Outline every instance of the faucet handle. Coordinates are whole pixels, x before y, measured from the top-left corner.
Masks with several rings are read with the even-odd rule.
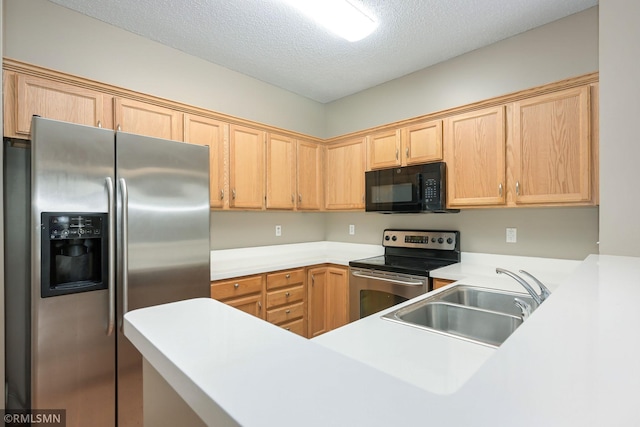
[[[517,297],[514,298],[514,303],[521,311],[521,316],[523,321],[527,319],[531,313],[532,309],[531,305],[526,302],[523,300]]]
[[[547,297],[551,296],[550,295],[550,292],[548,288],[539,280],[531,274],[523,270],[519,270],[519,272],[527,276],[533,280],[539,287],[541,290],[541,295],[540,295],[543,302]]]

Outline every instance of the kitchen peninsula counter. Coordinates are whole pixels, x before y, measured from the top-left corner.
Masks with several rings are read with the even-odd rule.
[[[498,349],[492,350],[464,381],[449,389],[432,390],[416,381],[393,374],[322,344],[321,339],[307,340],[213,300],[197,299],[137,310],[125,315],[125,333],[141,352],[150,365],[207,425],[280,426],[424,425],[428,424],[454,426],[487,425],[567,426],[636,425],[640,419],[635,408],[640,388],[640,338],[635,330],[640,321],[640,311],[636,309],[640,294],[640,258],[591,256],[560,282],[548,300]],[[378,326],[390,324],[376,315],[326,334],[326,342],[367,321],[372,322],[367,333],[374,334],[376,321]],[[446,346],[440,335],[402,325],[395,326],[417,331],[424,346]],[[398,351],[395,358],[396,365],[417,358],[415,354]],[[468,276],[462,280],[466,284],[488,283],[485,276]],[[434,363],[421,355],[411,363]],[[453,344],[449,350],[460,352],[462,348]],[[445,372],[453,367],[440,366]]]

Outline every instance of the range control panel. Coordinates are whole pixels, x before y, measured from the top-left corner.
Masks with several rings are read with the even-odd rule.
[[[389,229],[384,231],[383,236],[383,246],[388,247],[413,248],[426,249],[451,250],[456,250],[458,247],[458,240],[459,232],[455,231],[429,230],[393,230]]]

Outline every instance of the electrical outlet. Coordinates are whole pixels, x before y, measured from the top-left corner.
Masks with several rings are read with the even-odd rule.
[[[351,224],[350,226],[349,224],[349,235],[355,235],[355,225]]]
[[[506,242],[509,243],[516,243],[517,241],[517,229],[515,228],[506,228]]]
[[[280,236],[282,235],[282,227],[280,225],[276,225],[275,228],[275,235],[279,237]]]

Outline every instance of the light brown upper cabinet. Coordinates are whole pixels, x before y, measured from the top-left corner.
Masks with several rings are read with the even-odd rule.
[[[352,210],[365,208],[364,198],[365,146],[363,138],[357,138],[348,141],[327,146],[326,151],[326,210]]]
[[[505,203],[505,162],[506,158],[505,145],[505,106],[500,106],[471,112],[450,117],[445,120],[444,149],[444,158],[447,165],[447,205],[451,207],[493,205],[501,205]]]
[[[515,203],[520,204],[577,203],[590,201],[592,197],[591,187],[590,94],[588,85],[515,102],[513,109],[513,138],[512,142],[513,162],[513,188],[508,189],[515,193]]]
[[[213,208],[222,208],[228,198],[228,191],[225,192],[225,179],[226,175],[225,168],[227,163],[225,154],[227,151],[225,145],[226,144],[225,131],[226,124],[222,122],[205,117],[189,114],[184,114],[184,141],[188,143],[209,146],[210,181],[210,206]]]
[[[322,163],[322,147],[320,144],[298,140],[297,145],[297,206],[298,210],[320,210],[322,207],[323,194]]]
[[[367,159],[368,170],[379,169],[438,161],[442,160],[442,120],[436,120],[413,125],[400,129],[392,129],[372,134],[367,137]]]
[[[388,168],[401,165],[401,131],[397,128],[372,134],[367,137],[367,146],[368,170]]]
[[[265,183],[264,132],[248,127],[236,125],[229,125],[229,161],[230,187],[231,197],[229,203],[230,208],[245,209],[263,209],[265,201]]]
[[[266,143],[266,205],[267,209],[275,209],[292,210],[295,208],[296,192],[296,142],[294,139],[276,134],[268,133]]]
[[[105,100],[107,100],[107,115],[111,112],[109,106],[110,97],[101,93],[81,87],[36,77],[17,74],[5,71],[3,76],[4,84],[4,136],[28,139],[30,135],[31,120],[34,114],[46,118],[90,126],[111,128],[111,121],[105,122]]]
[[[408,165],[424,163],[442,160],[443,156],[442,139],[442,120],[437,120],[417,124],[402,129],[402,143],[403,165]]]
[[[115,128],[125,132],[154,137],[178,141],[182,141],[183,134],[182,129],[182,113],[171,109],[140,101],[124,98],[115,97],[114,100],[114,120]]]

